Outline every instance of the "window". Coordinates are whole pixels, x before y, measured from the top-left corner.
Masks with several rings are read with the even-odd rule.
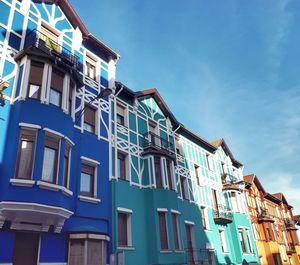
[[[206,217],[206,208],[202,207],[200,208],[201,210],[201,217],[203,228],[203,229],[207,230],[205,229],[208,229],[208,225]]]
[[[36,136],[36,130],[34,130],[22,128],[20,134],[20,138],[17,163],[16,171],[16,175],[15,177],[19,179],[31,179],[32,177],[33,165],[35,148]]]
[[[250,253],[254,253],[254,251],[252,245],[250,234],[250,232],[247,228],[246,230],[246,233],[247,241]]]
[[[79,235],[73,234],[70,235],[69,252],[69,264],[76,265],[106,265],[107,242],[103,240],[97,239],[96,238],[100,235],[82,234]],[[94,239],[87,239],[87,237],[94,238]]]
[[[166,212],[158,212],[159,221],[160,237],[161,250],[168,250],[169,248],[168,240],[167,227],[166,216]]]
[[[132,245],[131,238],[131,213],[129,212],[118,212],[118,246],[121,247],[129,247]]]
[[[212,193],[213,203],[213,209],[216,211],[218,211],[218,204],[217,195],[217,191],[214,189],[212,189]]]
[[[270,227],[266,227],[266,231],[267,239],[268,240],[272,241],[273,240],[271,228]]]
[[[220,241],[221,243],[221,248],[223,253],[226,252],[228,252],[227,247],[226,241],[225,232],[224,230],[219,230]]]
[[[95,133],[95,126],[96,114],[96,110],[90,106],[89,105],[85,105],[84,114],[84,130],[89,131],[87,132]]]
[[[63,73],[53,68],[51,82],[51,86],[49,96],[49,103],[59,107],[61,107],[62,103],[62,98],[64,75]]]
[[[281,253],[272,253],[272,255],[274,262],[275,265],[282,265],[280,254]],[[292,264],[291,262],[290,264]]]
[[[175,138],[176,144],[176,153],[180,155],[182,155],[183,151],[182,153],[182,145],[180,141],[179,137],[177,137]]]
[[[154,163],[155,171],[156,187],[158,188],[162,188],[163,186],[162,174],[161,169],[161,162],[160,157],[154,157]]]
[[[181,249],[179,228],[179,215],[176,213],[172,213],[172,223],[173,227],[174,237],[175,250],[179,250]]]
[[[80,189],[80,194],[84,196],[93,197],[95,197],[95,174],[96,168],[93,166],[85,164],[82,164],[81,169]]]
[[[231,203],[232,205],[232,210],[235,212],[239,212],[238,205],[237,196],[236,192],[230,192]]]
[[[90,78],[94,80],[96,80],[97,75],[96,68],[97,63],[95,59],[92,58],[88,55],[86,55],[86,75]]]
[[[45,138],[44,150],[43,163],[42,176],[42,180],[47,182],[54,183],[56,184],[57,180],[58,164],[58,156],[59,152],[60,140],[59,138],[53,135],[46,133]]]
[[[156,123],[154,122],[149,120],[149,132],[150,132],[154,134],[156,134]]]
[[[199,171],[199,166],[198,165],[194,165],[194,168],[196,180],[198,185],[200,186],[200,181],[199,174],[198,169]]]
[[[70,163],[71,149],[71,145],[67,142],[66,141],[64,156],[64,162],[63,179],[63,185],[64,187],[68,187],[69,177],[70,171]]]
[[[172,164],[171,160],[167,159],[166,161],[167,169],[167,178],[168,176],[169,189],[175,190],[175,188],[173,176],[171,166],[172,168]]]
[[[121,179],[127,180],[125,179],[127,179],[126,168],[126,155],[120,152],[117,153],[118,169],[118,177]]]
[[[117,104],[117,123],[122,125],[125,126],[125,112],[126,108],[123,106],[119,104]]]
[[[210,155],[208,154],[206,154],[206,156],[207,168],[210,170],[212,170],[210,158]]]
[[[186,177],[180,176],[180,181],[181,189],[182,197],[183,199],[187,199],[188,201],[189,197],[188,189],[188,185],[187,181],[188,181]]]
[[[243,253],[246,253],[247,252],[246,247],[245,241],[243,233],[243,230],[241,229],[238,230],[239,238],[240,242]]]
[[[72,101],[73,103],[72,97],[73,99],[73,92],[75,89],[75,84],[71,79],[70,82],[69,90],[68,99],[68,114],[72,115],[72,110],[73,106]]]
[[[29,81],[28,96],[29,98],[33,98],[37,99],[40,98],[41,89],[43,78],[43,74],[44,64],[39,62],[33,61],[31,61],[29,77]]]

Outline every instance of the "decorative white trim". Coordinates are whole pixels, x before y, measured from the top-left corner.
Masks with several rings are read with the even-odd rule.
[[[81,201],[95,203],[100,203],[101,201],[101,199],[97,198],[87,197],[89,196],[78,195],[78,199]]]
[[[184,223],[186,224],[195,225],[195,223],[194,222],[185,220]]]
[[[160,250],[160,253],[163,254],[168,254],[174,252],[171,250]]]
[[[43,262],[44,263],[39,263],[39,265],[67,265],[67,263],[63,262],[62,263],[58,262],[51,263]],[[2,265],[1,263],[0,265]]]
[[[11,185],[16,186],[31,187],[35,184],[35,181],[34,180],[24,179],[19,179],[14,178],[10,179],[10,181]]]
[[[168,212],[168,209],[164,208],[157,208],[157,211],[160,212]]]
[[[63,186],[61,186],[61,191],[68,196],[72,196],[73,194],[73,192],[67,188]]]
[[[135,247],[131,246],[123,246],[121,247],[117,247],[117,250],[130,250],[128,251],[132,250],[135,250]]]
[[[181,212],[180,212],[176,210],[171,209],[170,212],[176,214],[181,215]]]
[[[47,128],[43,128],[43,130],[52,134],[54,134],[59,137],[62,138],[64,138],[64,135],[54,130]]]
[[[39,181],[41,180],[37,181],[37,186],[39,186],[41,188],[50,190],[54,191],[58,191],[62,189],[62,186],[56,184],[50,183],[43,181]]]
[[[25,123],[21,122],[20,124],[19,122],[19,127],[24,127],[36,129],[41,129],[41,127],[42,126],[28,123]]]
[[[132,214],[134,212],[132,210],[127,208],[117,207],[117,211],[120,212],[124,213],[128,213]]]
[[[72,232],[69,237],[71,238],[69,239],[92,239],[103,240],[110,241],[110,237],[106,235],[100,234],[81,233],[76,233],[72,234]]]
[[[69,142],[72,146],[75,146],[75,144],[71,139],[66,136],[64,136],[64,139]]]
[[[80,159],[84,161],[93,165],[101,165],[99,164],[101,163],[96,160],[88,158],[84,156],[81,156]]]

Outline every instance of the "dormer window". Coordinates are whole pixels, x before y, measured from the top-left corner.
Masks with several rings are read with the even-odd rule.
[[[97,61],[90,56],[88,55],[86,55],[86,75],[90,78],[94,80],[96,80],[97,75],[96,68],[97,65]]]
[[[33,61],[31,61],[29,77],[28,97],[31,98],[39,99],[40,97],[42,82],[43,78],[43,74],[44,64],[39,62]]]
[[[64,74],[59,71],[53,68],[51,82],[51,86],[49,96],[49,103],[55,105],[59,107],[61,107],[62,101],[63,83],[64,78]]]

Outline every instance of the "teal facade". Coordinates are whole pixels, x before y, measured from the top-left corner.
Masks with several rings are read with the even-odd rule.
[[[113,203],[113,260],[121,262],[127,265],[138,264],[142,265],[159,264],[258,264],[258,258],[244,195],[243,170],[242,164],[235,159],[223,140],[210,143],[204,140],[186,128],[176,120],[159,94],[155,89],[138,92],[134,92],[120,83],[117,83],[112,110],[111,174]],[[126,214],[126,242],[122,241],[124,234],[122,221],[120,215]],[[166,231],[162,230],[161,223],[166,223]],[[163,240],[165,234],[167,234],[167,242]]]

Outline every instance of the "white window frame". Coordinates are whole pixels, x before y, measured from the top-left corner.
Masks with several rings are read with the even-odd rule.
[[[84,70],[85,76],[92,80],[96,82],[100,82],[99,81],[100,75],[99,77],[100,62],[98,58],[93,54],[90,52],[86,51],[85,56]],[[89,61],[93,61],[93,64],[89,63],[94,66],[95,66],[95,79],[94,79],[90,77],[88,72],[87,63],[89,60],[87,59],[88,57],[92,60]]]
[[[254,249],[252,243],[252,242],[250,234],[250,229],[248,228],[245,229],[247,240],[248,249],[250,254],[254,254]]]
[[[221,247],[222,253],[228,253],[228,249],[226,240],[225,231],[224,229],[218,229],[220,241],[221,243]]]
[[[167,216],[168,210],[163,208],[158,208],[157,211],[158,224],[159,228],[158,231],[160,232],[159,214],[160,213],[164,214],[165,218],[166,231],[167,241],[167,249],[162,249],[160,244],[160,252],[169,252],[170,250],[170,241],[168,225],[168,220]],[[159,238],[160,242],[161,245],[161,238]]]
[[[127,218],[127,246],[119,246],[116,248],[120,249],[133,248],[132,239],[132,217],[133,211],[131,209],[119,207],[117,209],[117,217],[119,212],[120,213],[126,214]],[[117,240],[117,246],[118,244],[118,238]]]
[[[170,213],[171,211],[171,217],[172,215],[176,216],[176,228],[178,236],[178,239],[179,247],[177,250],[175,247],[175,251],[181,251],[182,249],[182,244],[181,240],[180,227],[179,220],[180,216],[180,212],[179,212],[175,210],[171,210]],[[174,247],[175,245],[175,237],[174,239]],[[174,226],[173,229],[175,229]],[[173,225],[173,222],[172,223]]]
[[[129,169],[130,165],[129,160],[129,154],[119,149],[117,149],[117,162],[118,160],[118,153],[119,153],[125,156],[125,179],[120,178],[120,176],[118,174],[119,170],[118,165],[118,163],[116,163],[117,170],[116,175],[117,175],[117,179],[129,181],[131,180],[130,177],[130,173]]]
[[[116,101],[115,116],[115,123],[121,126],[129,127],[128,126],[128,110],[126,105],[118,100]],[[124,125],[117,123],[118,105],[119,106],[121,106],[119,107],[124,109]]]

